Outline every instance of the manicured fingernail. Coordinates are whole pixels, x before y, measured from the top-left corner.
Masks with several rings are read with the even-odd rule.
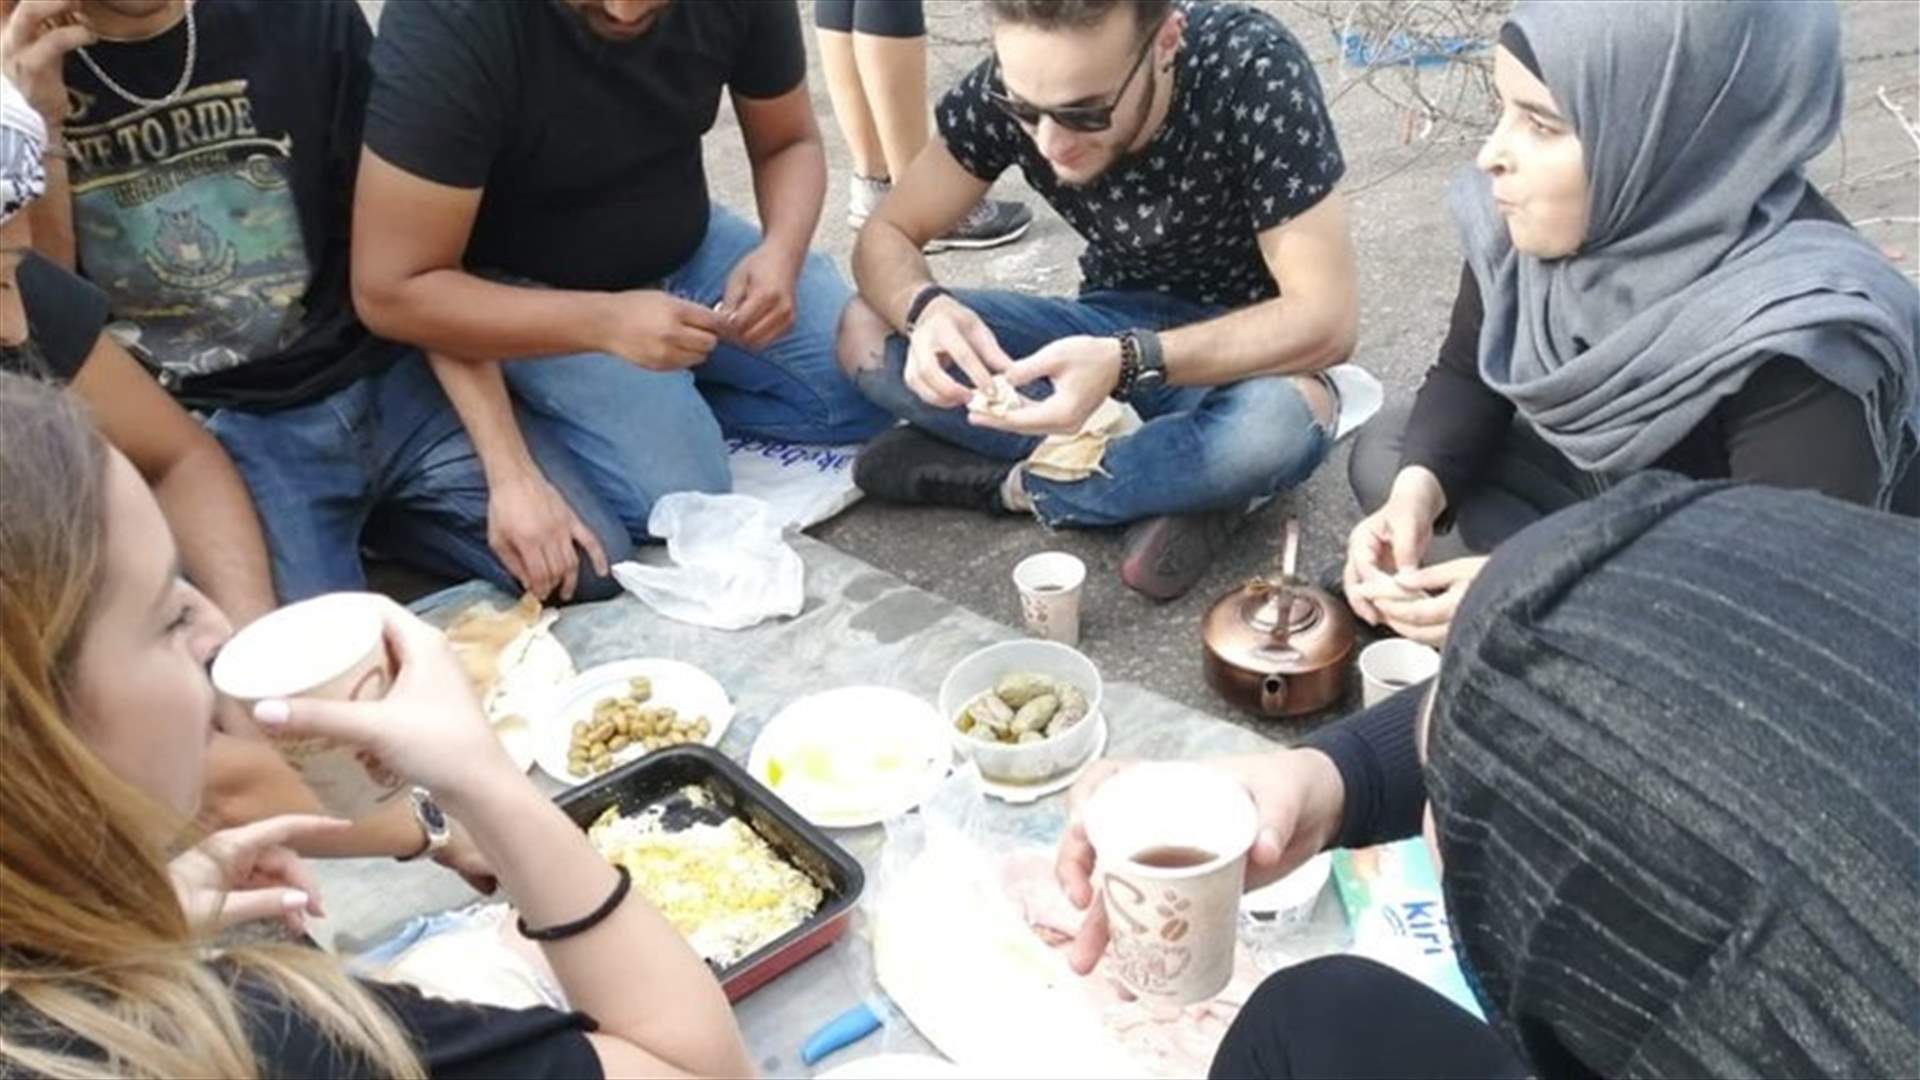
[[[306,908],[310,901],[309,894],[301,890],[289,890],[283,894],[282,901],[283,908],[289,912],[297,912]]]
[[[257,722],[266,725],[282,725],[290,719],[290,707],[286,701],[274,699],[257,702],[252,713]]]

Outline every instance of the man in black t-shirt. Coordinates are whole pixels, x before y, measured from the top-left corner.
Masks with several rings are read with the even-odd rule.
[[[420,352],[371,335],[353,310],[347,279],[350,205],[368,84],[371,34],[358,5],[348,0],[294,3],[240,0],[86,0],[79,14],[97,39],[67,53],[62,66],[66,95],[56,122],[65,135],[50,214],[36,220],[40,250],[78,270],[107,294],[113,315],[109,330],[222,442],[248,483],[266,532],[276,590],[282,602],[364,585],[362,542],[436,573],[568,597],[572,580],[525,573],[489,550],[484,478],[472,445]],[[604,577],[578,591],[601,598],[617,589]],[[568,462],[559,460],[553,474],[577,484]]]
[[[502,521],[518,530],[531,518],[612,516],[642,538],[654,499],[673,491],[724,491],[731,485],[722,431],[802,442],[864,441],[889,421],[842,376],[833,359],[836,328],[851,292],[824,257],[808,252],[825,190],[824,156],[808,96],[800,22],[792,0],[538,0],[412,0],[383,10],[356,205],[353,284],[360,309],[376,330],[424,346],[478,446]],[[716,118],[723,90],[729,93],[753,172],[761,230],[710,202],[700,144]],[[522,444],[544,433],[578,460],[592,491],[555,507],[539,471]],[[546,557],[564,561],[571,553],[546,545]]]
[[[1182,594],[1197,580],[1251,503],[1302,482],[1330,450],[1335,401],[1323,371],[1351,353],[1356,330],[1355,286],[1345,201],[1335,189],[1344,167],[1309,57],[1274,17],[1240,5],[1142,0],[989,0],[995,54],[960,80],[934,110],[941,137],[926,148],[859,236],[854,263],[862,301],[850,310],[840,358],[868,397],[914,425],[878,438],[856,462],[855,481],[876,497],[1031,513],[1053,527],[1140,523],[1129,535],[1121,576],[1132,588],[1162,600]],[[934,282],[920,248],[950,227],[1006,168],[1013,167],[1087,240],[1080,297],[1058,300],[998,291],[947,292]],[[1131,405],[1146,424],[1131,434],[1104,404],[1110,395]],[[999,375],[1029,399],[1024,405],[999,393],[975,393]],[[1043,444],[1041,436],[1083,433],[1070,444]]]

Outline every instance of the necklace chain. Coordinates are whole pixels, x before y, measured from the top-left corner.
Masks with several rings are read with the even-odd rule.
[[[130,103],[144,108],[155,108],[170,104],[182,96],[190,86],[197,62],[197,31],[192,2],[188,0],[185,9],[185,19],[187,34],[185,62],[179,79],[173,89],[164,97],[156,99],[145,98],[128,90],[109,76],[84,47],[76,50],[82,61],[103,85]]]

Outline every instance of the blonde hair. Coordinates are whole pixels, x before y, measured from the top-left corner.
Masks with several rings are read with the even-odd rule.
[[[54,1076],[256,1076],[262,1069],[249,1042],[240,991],[304,1015],[344,1054],[383,1076],[423,1076],[417,1057],[395,1020],[329,957],[294,946],[257,946],[226,951],[219,966],[207,964],[207,941],[196,939],[173,890],[163,854],[152,846],[151,822],[171,813],[109,771],[74,733],[64,681],[85,628],[103,557],[106,446],[75,403],[48,384],[0,373],[0,823],[0,1072]]]

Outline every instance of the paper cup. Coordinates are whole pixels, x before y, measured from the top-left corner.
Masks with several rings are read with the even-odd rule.
[[[1257,832],[1257,816],[1251,796],[1235,779],[1216,770],[1190,763],[1147,763],[1127,769],[1103,784],[1088,802],[1084,821],[1094,851],[1111,934],[1106,960],[1109,970],[1140,998],[1167,1005],[1184,1005],[1213,998],[1232,978],[1246,857]]]
[[[1027,557],[1014,568],[1013,577],[1020,594],[1023,618],[1026,629],[1033,636],[1072,645],[1078,644],[1081,594],[1086,575],[1085,565],[1079,558],[1064,552],[1047,552]]]
[[[1331,855],[1324,852],[1314,856],[1290,874],[1244,896],[1241,901],[1241,908],[1257,920],[1271,924],[1282,931],[1291,932],[1300,930],[1311,922],[1320,897],[1331,874]]]
[[[1429,680],[1438,674],[1440,663],[1439,653],[1428,646],[1402,638],[1390,638],[1367,646],[1360,654],[1359,662],[1363,683],[1363,705],[1368,708],[1410,686]]]
[[[384,620],[375,596],[364,593],[334,593],[286,606],[246,626],[221,649],[211,669],[215,689],[248,707],[267,699],[306,698],[362,701],[383,698],[392,681],[392,662],[384,641]],[[403,781],[361,749],[322,737],[275,737],[276,744],[330,813],[347,818],[358,818],[403,792]]]

